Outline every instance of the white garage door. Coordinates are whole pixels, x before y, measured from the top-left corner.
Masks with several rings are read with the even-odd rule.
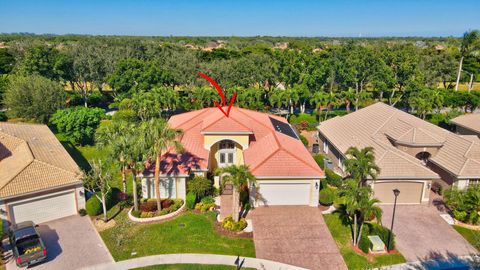
[[[259,195],[260,195],[258,199],[259,205],[309,205],[310,197],[310,184],[308,183],[277,184],[261,183],[259,186]]]
[[[12,203],[10,207],[12,222],[15,223],[19,223],[25,221],[32,221],[37,224],[76,214],[75,197],[73,190],[72,192],[64,193],[32,200],[20,203]]]

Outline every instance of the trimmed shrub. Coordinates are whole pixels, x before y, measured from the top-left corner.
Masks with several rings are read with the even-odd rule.
[[[232,216],[226,216],[222,222],[222,227],[230,231],[238,232],[241,231],[247,227],[247,223],[245,219],[243,218],[242,218],[237,222],[234,221]]]
[[[207,196],[201,199],[202,204],[203,203],[206,204],[210,204],[215,203],[215,201],[213,197],[211,196]]]
[[[200,199],[207,195],[211,194],[213,185],[211,181],[205,177],[201,176],[196,176],[192,179],[187,181],[187,192],[191,192],[195,194],[197,199]]]
[[[358,246],[363,252],[368,254],[370,246],[370,241],[368,238],[368,227],[366,226],[364,226],[360,241],[359,240]]]
[[[325,169],[325,173],[326,179],[328,184],[332,186],[339,187],[343,184],[342,183],[343,178],[339,175],[337,174],[333,171],[329,169]]]
[[[292,124],[302,124],[302,122],[306,122],[309,124],[318,124],[317,117],[317,115],[315,114],[308,114],[302,113],[304,114],[294,114],[289,117],[289,122]]]
[[[302,143],[303,143],[307,148],[309,144],[307,138],[302,135],[299,136]]]
[[[186,204],[187,208],[191,210],[192,209],[194,209],[196,200],[196,195],[192,192],[188,192],[186,196]]]
[[[103,212],[102,208],[102,204],[100,200],[95,196],[92,196],[87,200],[85,208],[88,215],[91,216],[96,216],[102,213]]]
[[[325,168],[324,163],[324,161],[325,155],[321,154],[317,154],[313,156],[314,159],[320,168],[324,169]]]
[[[82,210],[81,208],[78,212],[80,216],[84,216],[88,214],[87,213],[86,210],[82,208]]]
[[[175,203],[173,201],[172,199],[164,199],[160,201],[162,202],[161,203],[162,209],[168,208]]]
[[[157,205],[156,201],[148,201],[139,205],[139,210],[142,212],[152,212],[157,211]]]
[[[440,183],[436,182],[435,181],[432,185],[431,190],[436,193],[440,195],[442,195],[443,189],[442,185]]]
[[[335,198],[335,190],[331,188],[326,188],[319,191],[319,200],[320,204],[325,205],[323,206],[328,206],[332,205]]]
[[[390,230],[376,223],[366,223],[365,225],[369,226],[368,235],[378,235],[383,242],[385,243],[386,247],[390,247],[388,249],[390,250],[395,249],[395,235],[393,234],[391,235],[390,244],[387,243],[389,238]]]
[[[3,122],[8,120],[8,118],[6,112],[0,112],[0,122]]]
[[[195,207],[196,210],[200,210],[202,212],[206,212],[215,207],[215,204],[213,203],[206,203],[200,202],[196,204]]]

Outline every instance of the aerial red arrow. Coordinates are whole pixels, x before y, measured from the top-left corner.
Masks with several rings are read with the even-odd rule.
[[[218,104],[214,99],[214,103],[218,109],[220,109],[225,116],[229,118],[229,114],[234,101],[236,98],[236,93],[235,91],[228,105],[228,108],[226,112],[223,110],[223,106],[226,106],[226,103],[225,96],[222,90],[218,84],[210,77],[200,72],[198,72],[198,75],[210,82],[216,89],[221,98],[221,104]]]

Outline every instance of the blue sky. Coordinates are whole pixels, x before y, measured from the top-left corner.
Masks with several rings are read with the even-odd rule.
[[[169,1],[80,0],[64,1],[41,0],[33,1],[11,0],[0,0],[0,33],[21,32],[63,34],[72,33],[79,34],[189,36],[253,36],[258,35],[281,36],[355,36],[459,36],[464,32],[471,29],[480,29],[480,0],[362,0],[353,1],[339,0],[312,1],[305,0],[277,1],[263,0],[252,1],[214,0],[192,1],[181,0]]]

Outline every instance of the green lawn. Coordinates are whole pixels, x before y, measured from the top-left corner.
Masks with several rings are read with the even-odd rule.
[[[339,248],[342,255],[347,265],[348,269],[365,269],[401,263],[403,263],[407,260],[400,254],[384,255],[373,257],[371,261],[366,257],[360,255],[355,252],[351,247],[351,231],[349,226],[342,223],[341,219],[339,218],[339,214],[336,213],[332,214],[328,214],[323,216],[328,227]]]
[[[139,257],[158,254],[179,253],[205,253],[231,255],[238,255],[246,257],[255,257],[255,253],[253,239],[235,238],[226,237],[218,235],[214,230],[213,225],[215,221],[215,213],[199,214],[187,212],[172,220],[163,223],[155,224],[133,224],[128,218],[125,210],[115,218],[116,226],[100,233],[113,256],[117,260],[123,260]],[[131,252],[136,252],[136,255],[132,256]]]
[[[458,232],[473,246],[479,251],[480,251],[480,231],[471,230],[460,226],[454,225],[454,229]]]
[[[146,267],[139,268],[135,268],[135,269],[140,270],[235,270],[236,268],[235,266],[217,265],[210,265],[188,264],[172,264],[170,265],[158,265]],[[242,267],[243,270],[250,270],[255,268],[244,268]]]

